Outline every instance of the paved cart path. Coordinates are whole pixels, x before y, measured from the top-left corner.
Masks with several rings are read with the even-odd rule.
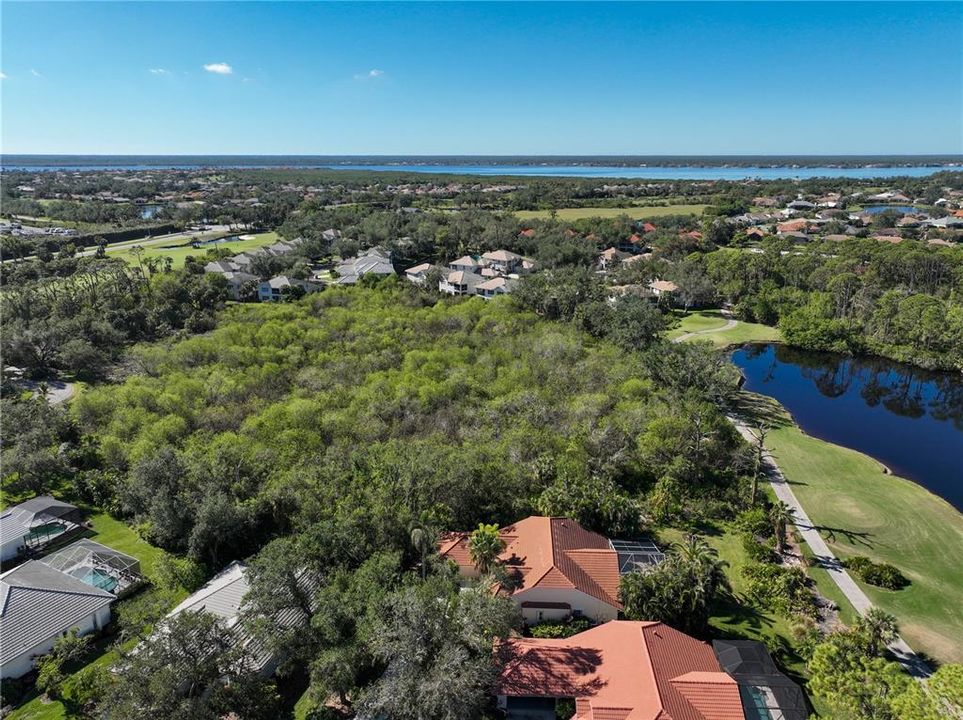
[[[827,545],[799,502],[782,472],[768,452],[762,460],[771,485],[778,499],[784,502],[793,509],[796,527],[814,554],[819,565],[824,568],[860,615],[865,615],[873,606],[869,598],[852,578]],[[919,679],[928,677],[931,673],[931,669],[910,647],[901,637],[891,643],[889,649],[910,675]],[[751,444],[756,443],[756,437],[748,427],[734,418],[730,418],[742,436]]]
[[[687,333],[676,338],[672,341],[677,343],[682,342],[690,338],[702,335],[710,334],[727,331],[735,328],[738,324],[737,320],[730,318],[724,326],[699,331],[695,331]]]

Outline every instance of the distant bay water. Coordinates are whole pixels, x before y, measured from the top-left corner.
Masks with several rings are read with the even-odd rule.
[[[492,176],[611,178],[642,180],[685,180],[804,179],[820,177],[853,178],[923,177],[945,170],[963,170],[963,157],[954,156],[896,157],[767,157],[763,156],[637,157],[633,158],[603,157],[540,158],[536,157],[389,157],[339,156],[97,156],[5,155],[2,159],[3,171],[141,171],[167,169],[184,170],[211,168],[237,169],[254,168],[292,168]]]

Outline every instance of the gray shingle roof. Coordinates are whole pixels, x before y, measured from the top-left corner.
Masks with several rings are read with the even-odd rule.
[[[22,538],[29,533],[29,528],[10,512],[4,512],[0,517],[0,543],[4,544],[14,539]]]
[[[68,503],[61,502],[50,496],[38,496],[4,510],[0,515],[0,541],[5,543],[10,540],[25,536],[36,522],[38,516],[44,516],[56,518],[71,514],[78,510],[75,506]]]
[[[8,511],[23,522],[29,522],[38,514],[48,515],[56,517],[61,517],[77,510],[76,506],[57,500],[50,496],[38,496],[11,507]]]
[[[236,621],[242,601],[250,586],[246,577],[246,564],[234,561],[199,590],[184,600],[170,612],[168,616],[174,616],[182,612],[203,610],[221,618],[230,626]]]
[[[0,665],[18,657],[44,641],[76,626],[90,615],[113,601],[113,595],[35,561],[29,561],[18,567],[0,575]]]

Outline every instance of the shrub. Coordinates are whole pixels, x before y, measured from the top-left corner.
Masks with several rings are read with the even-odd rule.
[[[815,599],[809,588],[809,579],[800,567],[786,567],[773,564],[751,563],[742,568],[742,574],[746,581],[746,594],[756,601],[779,612],[807,617],[815,617],[817,613]]]
[[[563,623],[542,623],[535,625],[530,628],[530,633],[532,637],[539,638],[566,638],[584,631],[590,628],[591,624],[588,620],[582,619],[572,619]]]
[[[870,584],[892,590],[898,590],[910,585],[909,580],[895,567],[889,564],[873,564],[860,574],[863,580]]]
[[[865,557],[861,556],[857,556],[841,562],[847,568],[861,575],[864,571],[872,565],[872,561]]]
[[[176,590],[183,588],[189,592],[197,590],[206,580],[206,572],[203,566],[189,558],[180,558],[164,552],[156,566],[155,574],[157,585],[165,590]]]
[[[772,548],[768,544],[761,542],[754,536],[746,533],[742,538],[743,547],[750,560],[754,562],[770,564],[776,562],[776,556]]]
[[[843,565],[848,569],[853,571],[860,579],[869,584],[891,590],[899,590],[909,585],[910,581],[893,565],[886,563],[876,563],[868,558],[861,556],[855,556],[843,561]]]
[[[769,519],[765,508],[758,506],[741,512],[736,518],[735,523],[739,529],[751,535],[766,538],[771,537],[773,533],[772,524]]]

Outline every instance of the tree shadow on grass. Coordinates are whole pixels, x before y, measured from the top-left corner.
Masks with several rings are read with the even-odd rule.
[[[741,627],[761,633],[764,627],[770,627],[775,624],[776,620],[774,616],[763,612],[760,608],[753,606],[742,596],[734,594],[730,594],[718,600],[713,606],[712,619],[725,623],[728,627],[721,631],[714,629],[716,633],[720,632],[729,637],[735,636],[741,639],[758,639],[758,635],[742,632]]]
[[[819,532],[827,542],[834,543],[839,542],[839,536],[852,545],[859,545],[868,549],[872,549],[876,546],[869,539],[875,536],[870,532],[860,532],[839,528],[822,525],[812,525],[811,527]]]
[[[765,425],[773,429],[785,427],[792,425],[792,417],[776,401],[768,397],[746,391],[739,391],[730,402],[730,411],[750,427],[757,427],[761,425]]]

